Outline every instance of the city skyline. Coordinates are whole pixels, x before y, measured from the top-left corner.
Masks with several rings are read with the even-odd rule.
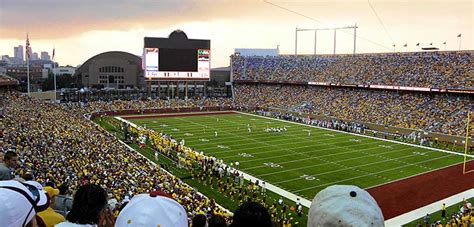
[[[336,26],[358,25],[357,53],[382,52],[394,52],[393,43],[396,51],[417,51],[416,42],[428,47],[430,42],[441,50],[458,50],[460,39],[457,35],[462,34],[462,49],[473,49],[472,29],[473,25],[472,1],[397,1],[373,0],[371,3],[380,19],[381,23],[366,1],[350,0],[332,2],[304,0],[291,2],[283,0],[266,2],[257,0],[229,1],[196,1],[186,0],[178,2],[169,0],[159,1],[140,0],[135,4],[125,1],[113,1],[106,0],[101,2],[72,0],[65,3],[54,0],[37,1],[27,0],[3,0],[0,18],[0,53],[10,55],[13,46],[24,45],[28,31],[31,48],[51,51],[56,48],[56,59],[64,64],[77,65],[100,53],[108,51],[124,51],[141,56],[144,36],[167,37],[174,29],[182,29],[191,39],[211,39],[212,67],[227,66],[234,48],[275,48],[279,45],[281,54],[294,54],[294,45],[295,27],[316,28]],[[314,34],[310,32],[298,34],[298,52],[302,54],[313,54]],[[332,31],[318,33],[318,54],[332,54],[333,40]],[[337,53],[352,53],[352,32],[338,32],[337,43]],[[49,15],[42,20],[31,19],[40,15]],[[297,12],[313,19],[309,19],[291,12]],[[80,16],[86,12],[91,16],[85,17]],[[25,10],[32,13],[24,14]],[[214,7],[207,7],[210,3]]]
[[[13,55],[5,54],[1,54],[0,56],[5,56],[10,58],[14,58],[20,60],[21,62],[25,62],[26,60],[25,52],[24,47],[23,45],[13,46]],[[50,61],[52,60],[50,55],[48,51],[40,51],[40,54],[37,53],[39,52],[33,52],[31,46],[29,49],[32,55],[30,58],[30,60],[45,60]]]

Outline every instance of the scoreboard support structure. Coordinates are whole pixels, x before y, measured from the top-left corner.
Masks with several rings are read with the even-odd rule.
[[[194,97],[202,97],[207,96],[207,88],[208,84],[207,81],[191,81],[181,80],[173,81],[151,80],[146,80],[146,84],[147,92],[146,90],[147,97],[153,98],[170,99],[176,99],[174,98],[183,99],[188,99]]]

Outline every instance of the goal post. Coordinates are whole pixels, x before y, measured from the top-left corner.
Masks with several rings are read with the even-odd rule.
[[[470,170],[467,169],[467,165],[468,159],[467,160],[468,154],[467,155],[469,146],[468,144],[470,135],[471,125],[471,112],[472,111],[468,110],[468,114],[466,124],[466,128],[465,145],[464,157],[463,168],[463,174],[474,172],[474,169]]]

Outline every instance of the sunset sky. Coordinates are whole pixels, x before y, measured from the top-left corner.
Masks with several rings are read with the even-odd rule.
[[[56,50],[56,60],[62,65],[80,65],[89,58],[102,52],[119,50],[141,55],[143,46],[143,36],[167,37],[174,29],[180,29],[187,33],[189,38],[211,40],[213,67],[229,65],[229,57],[235,48],[275,48],[280,44],[280,54],[294,54],[295,28],[317,28],[332,26],[344,26],[358,24],[357,52],[393,52],[392,43],[396,43],[396,51],[413,51],[418,49],[414,45],[419,42],[425,47],[432,43],[444,51],[444,41],[448,50],[457,50],[459,46],[458,34],[462,33],[462,49],[474,49],[473,32],[473,4],[471,0],[462,1],[458,0],[431,1],[425,0],[400,0],[396,1],[378,0],[370,1],[387,30],[386,32],[372,10],[367,0],[277,0],[270,2],[316,19],[315,21],[279,8],[260,0],[0,0],[0,55],[13,55],[13,46],[24,45],[28,31],[33,52],[47,51],[51,53],[54,46]],[[352,31],[338,32],[337,39],[337,53],[352,53]],[[318,54],[332,53],[333,43],[333,32],[327,31],[318,34]],[[314,32],[299,33],[298,48],[300,53],[309,54],[313,53]],[[409,48],[402,47],[406,42]]]

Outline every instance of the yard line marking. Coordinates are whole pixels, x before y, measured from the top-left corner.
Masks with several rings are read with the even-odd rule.
[[[291,141],[295,141],[295,139],[293,138],[285,138],[287,139],[283,139],[268,141],[269,142],[276,142]],[[242,141],[248,141],[248,140],[247,136],[245,139],[232,139],[231,141],[227,141],[227,143],[234,143]],[[224,138],[231,138],[236,136],[229,136],[227,137],[221,136],[217,138],[220,140],[221,140]],[[333,138],[329,138],[327,139],[317,140],[320,141],[327,141],[336,140]],[[206,145],[221,143],[223,143],[223,141],[218,142],[208,143]],[[189,139],[188,142],[192,143],[196,140],[193,139]],[[265,138],[275,138],[274,136],[275,134],[272,135]],[[341,143],[346,142],[346,143],[350,141],[342,141],[344,142],[339,142]],[[348,136],[344,136],[345,139]],[[195,145],[199,146],[199,144],[197,144]],[[261,138],[260,135],[259,138]],[[264,140],[263,140],[261,141],[266,141]],[[302,141],[301,141],[299,142],[304,142]],[[230,130],[229,132],[231,132]],[[210,132],[209,134],[211,134]]]
[[[343,182],[352,180],[360,178],[378,174],[385,172],[391,171],[393,170],[405,168],[411,165],[415,165],[421,163],[429,162],[440,159],[449,157],[451,156],[442,156],[437,158],[421,161],[422,162],[417,162],[413,164],[401,166],[385,170],[377,172],[371,173],[367,175],[360,176],[349,178],[324,184],[310,187],[302,189],[296,190],[293,192],[297,192],[308,191],[306,190],[322,187],[329,185],[334,185],[332,184]]]
[[[302,146],[294,147],[296,149],[308,147],[325,145],[334,145],[339,144],[344,142],[336,142],[338,143],[315,144]],[[251,150],[255,149],[268,147],[268,145],[263,145],[265,146],[255,146],[238,149],[232,150],[235,151]],[[283,147],[276,150],[265,151],[259,152],[255,152],[252,154],[259,154],[274,153],[282,150],[286,150],[286,148],[283,148]],[[292,143],[287,143],[284,145],[298,144],[302,143],[304,144],[308,144],[307,142],[301,141],[302,142]],[[207,154],[215,154],[217,153],[222,154],[222,152],[207,152]],[[249,144],[241,144],[244,145],[252,145],[252,143],[247,143]],[[357,144],[357,146],[363,145],[361,144]],[[236,155],[231,155],[233,156],[228,156],[226,157],[231,157]],[[378,142],[373,142],[376,143],[380,143]],[[206,148],[202,148],[200,149],[204,149]],[[227,152],[231,152],[233,151],[229,151]]]
[[[384,147],[384,148],[388,148],[392,149],[392,146],[386,145],[378,145]],[[361,153],[367,155],[371,155],[368,153],[362,152],[359,150],[355,150],[355,152]],[[342,149],[346,149],[347,150],[348,148],[341,146],[337,146],[339,147]],[[291,151],[296,154],[297,153],[292,150],[293,149],[289,149],[287,150]],[[377,156],[381,158],[387,159],[388,158],[381,156]],[[424,166],[420,166],[419,167],[424,168],[431,169],[429,168]],[[334,134],[324,134],[330,136],[334,136]],[[310,158],[311,160],[311,157],[304,154],[302,154]],[[226,121],[232,122],[234,121],[227,120]],[[309,140],[304,138],[303,138],[303,140]],[[300,152],[299,154],[301,155],[302,153]],[[325,161],[327,160],[319,159]],[[405,163],[407,162],[403,162],[401,163]],[[317,140],[316,142],[318,142]],[[320,141],[319,143],[321,143]],[[324,144],[323,142],[322,144]],[[336,146],[338,145],[334,145]]]
[[[372,139],[384,141],[392,143],[403,144],[409,146],[416,147],[424,149],[432,150],[446,153],[456,155],[464,156],[465,155],[457,152],[455,152],[441,149],[429,147],[413,144],[397,141],[391,140],[375,137],[354,133],[336,130],[334,129],[325,128],[317,126],[312,125],[308,125],[300,123],[282,120],[280,119],[276,119],[264,116],[259,116],[258,114],[259,117],[263,118],[272,119],[278,121],[286,122],[298,125],[303,125],[305,126],[317,128],[330,131],[342,133],[349,134],[361,137],[370,138]],[[247,113],[243,112],[241,112],[235,111],[238,113],[251,116],[257,116],[257,115]],[[466,155],[469,157],[474,158],[474,155]]]
[[[329,163],[326,164],[333,164],[344,167],[347,167],[343,169],[338,169],[330,171],[327,171],[319,174],[311,175],[315,177],[316,177],[338,172],[352,169],[356,171],[361,171],[356,168],[378,164],[390,161],[396,161],[397,159],[401,159],[416,156],[414,155],[406,155],[400,157],[396,159],[388,159],[383,161],[373,162],[361,165],[354,166],[350,166],[339,164],[339,162],[344,162],[342,161],[338,161],[336,162],[328,161]],[[276,184],[287,182],[290,182],[296,180],[300,180],[298,179],[290,179],[286,180],[277,182],[272,182]],[[311,166],[313,167],[306,167],[296,168],[298,169],[311,168],[316,166]],[[257,177],[261,177],[263,175],[257,175]],[[364,172],[368,173],[369,172],[363,171],[360,172]],[[410,163],[406,163],[406,164],[411,165]],[[348,159],[351,160],[356,159],[354,158],[352,159]]]
[[[283,155],[268,157],[243,161],[240,163],[259,161],[271,158],[277,158],[291,156],[295,156],[292,154],[286,154],[284,155]],[[352,150],[344,152],[340,152],[319,156],[320,157],[328,157],[333,156],[350,153],[357,152],[356,150]],[[330,148],[322,149],[318,150],[303,152],[299,153],[301,154],[305,154],[317,152],[322,151],[326,151],[336,149],[341,149],[337,147],[332,147]],[[288,161],[283,162],[279,162],[279,164],[285,164],[299,161],[313,159],[314,157],[311,158],[295,159]],[[256,167],[244,168],[243,170],[258,168],[260,166],[254,166]],[[368,150],[378,148],[376,147],[372,147],[363,149],[364,150]],[[349,147],[355,146],[359,146],[362,144],[356,144]],[[373,142],[376,143],[378,142]]]
[[[355,151],[366,155],[370,155],[370,154],[357,150]],[[393,147],[386,145],[380,145],[378,146],[382,146],[386,148],[390,148],[391,149]],[[390,161],[390,158],[387,158],[382,156],[378,156],[378,157],[386,159],[386,161]],[[378,177],[383,178],[387,180],[391,180],[389,179],[381,176],[375,175]],[[430,169],[430,168],[423,166],[421,166],[417,165],[422,168],[426,168]],[[291,151],[296,154],[297,153],[292,150],[293,149],[289,149],[287,150]],[[330,136],[335,136],[332,134],[324,134]],[[401,163],[404,163],[412,165],[411,163],[403,162]],[[341,165],[333,162],[330,163],[336,164],[341,166]],[[340,148],[345,149],[347,149],[348,148],[342,147]],[[326,161],[328,160],[321,159],[319,160]],[[305,155],[306,156],[310,158],[312,157]],[[227,120],[228,121],[232,122],[233,121]],[[361,171],[359,170],[354,170],[357,171]],[[305,140],[308,140],[306,139],[302,138]],[[342,166],[345,167],[343,164]],[[394,161],[396,160],[391,160]],[[317,159],[319,159],[318,157]]]
[[[319,159],[328,163],[323,163],[325,164],[329,164],[332,162],[320,158],[323,157],[328,157],[337,155],[341,155],[351,153],[358,152],[356,151],[348,151],[346,152],[342,152],[334,154],[325,155],[317,157],[313,157],[309,158],[294,160],[284,162],[280,162],[277,164],[281,164],[281,165],[290,163],[295,162],[306,160]],[[271,175],[280,173],[285,172],[290,172],[290,171],[308,168],[309,168],[322,165],[320,164],[315,164],[315,165],[299,167],[297,168],[291,168],[276,172],[270,172],[270,173],[255,175],[259,177]],[[397,150],[393,150],[388,152],[384,152],[380,154],[385,154],[399,152],[405,150],[412,149],[414,148],[402,148],[404,149]],[[334,162],[337,163],[352,160],[363,158],[367,157],[365,156],[357,156],[357,157],[338,161]],[[241,169],[244,170],[257,169],[265,167],[266,166],[261,165],[253,167]],[[371,148],[363,149],[365,150],[374,149],[377,147],[373,147]],[[372,154],[374,155],[369,155],[372,156],[377,156],[377,154]]]

